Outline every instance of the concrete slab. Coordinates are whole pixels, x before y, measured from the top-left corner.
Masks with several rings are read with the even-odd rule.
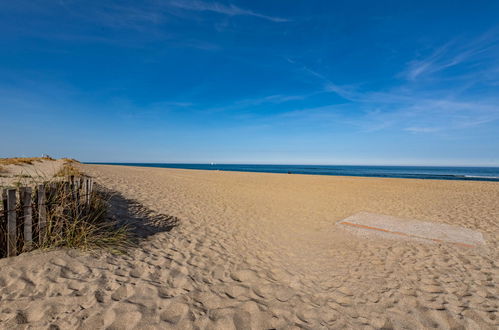
[[[361,212],[351,216],[343,220],[338,221],[337,224],[349,230],[361,235],[380,235],[388,238],[405,239],[436,243],[448,243],[471,248],[477,247],[485,244],[485,240],[480,232],[457,226],[449,225],[440,223],[426,222],[410,219],[405,219],[384,215],[365,212]]]

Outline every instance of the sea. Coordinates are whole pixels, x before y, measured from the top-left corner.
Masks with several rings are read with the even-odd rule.
[[[95,164],[116,165],[135,166],[161,168],[169,168],[203,170],[224,171],[256,172],[294,174],[321,175],[343,176],[366,177],[402,178],[421,179],[454,180],[491,181],[499,182],[499,167],[457,167],[423,166],[367,166],[345,165],[283,165],[229,164],[192,164],[170,163],[101,163],[89,162],[85,164]]]

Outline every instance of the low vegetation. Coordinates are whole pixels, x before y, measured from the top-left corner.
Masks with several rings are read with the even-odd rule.
[[[66,162],[72,163],[76,163],[80,164],[81,163],[77,160],[73,158],[67,158],[65,157],[60,159]]]
[[[111,221],[107,215],[108,205],[108,196],[100,192],[92,192],[88,205],[82,199],[72,198],[64,188],[64,184],[58,184],[56,191],[49,194],[47,218],[47,233],[43,243],[38,248],[58,248],[62,247],[73,248],[84,250],[92,250],[98,248],[104,248],[116,252],[122,252],[130,245],[129,234],[129,229],[125,226],[117,226],[116,223]]]
[[[58,172],[54,174],[54,177],[61,177],[76,176],[80,176],[84,174],[74,165],[80,162],[70,159],[64,158],[64,162],[61,168]]]
[[[49,156],[46,156],[42,157],[25,157],[5,158],[0,158],[0,165],[24,165],[28,164],[31,165],[35,162],[40,162],[46,160],[54,161],[55,159]]]
[[[73,248],[84,250],[91,250],[102,248],[115,252],[124,252],[131,243],[131,237],[129,228],[122,225],[118,226],[108,215],[108,207],[111,196],[95,189],[87,196],[85,195],[86,189],[71,189],[71,185],[65,178],[72,176],[80,177],[85,175],[75,165],[77,161],[67,159],[61,169],[53,179],[44,179],[36,184],[44,184],[46,188],[47,208],[46,220],[47,222],[46,229],[43,233],[43,240],[38,239],[40,234],[37,226],[39,213],[33,209],[34,238],[31,246],[19,246],[19,251],[27,251],[32,249]],[[5,224],[3,220],[4,212],[0,203],[0,257],[6,253],[1,249],[6,245],[2,243],[2,237],[5,238]],[[26,175],[19,175],[19,182],[13,187],[28,186],[23,183]],[[38,207],[36,201],[36,189],[34,188],[32,207]],[[17,217],[22,219],[23,209],[18,204]],[[18,233],[22,233],[23,229],[19,226]]]

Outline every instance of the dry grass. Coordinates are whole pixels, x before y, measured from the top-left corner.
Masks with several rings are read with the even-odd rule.
[[[110,221],[107,215],[108,201],[108,196],[98,192],[91,192],[88,204],[85,196],[75,196],[68,188],[67,184],[59,178],[48,179],[42,176],[36,177],[26,174],[18,174],[14,177],[18,180],[10,187],[33,186],[33,179],[37,184],[45,184],[47,192],[47,230],[42,241],[39,240],[38,222],[36,209],[33,210],[34,236],[33,243],[28,246],[23,246],[23,240],[19,238],[18,251],[27,251],[39,248],[44,249],[64,247],[85,250],[90,250],[98,248],[104,248],[114,251],[124,251],[126,246],[130,244],[128,228],[123,226],[118,227],[114,222]],[[8,158],[0,159],[0,167],[5,169],[5,165],[14,165],[33,164],[38,161],[53,160],[49,157],[34,157],[32,158]],[[84,174],[74,166],[78,162],[68,158],[57,175],[61,177],[67,177],[72,175],[80,176]],[[5,223],[0,221],[0,257],[5,255],[5,235]],[[22,207],[18,205],[17,214],[22,217]],[[5,211],[0,204],[0,220],[3,216]],[[34,192],[32,204],[36,205],[36,196]],[[17,232],[21,235],[23,228],[19,227]],[[23,221],[18,221],[20,227]]]
[[[60,179],[72,176],[81,176],[85,174],[73,165],[80,162],[67,158],[58,173],[51,179],[44,178],[36,184],[44,184],[47,192],[47,230],[41,243],[39,239],[37,212],[33,209],[34,237],[33,243],[29,246],[24,246],[19,242],[19,251],[28,251],[34,249],[48,249],[65,247],[86,250],[91,250],[102,248],[115,252],[123,252],[132,244],[128,226],[119,226],[108,217],[107,213],[110,196],[98,191],[93,191],[90,195],[87,202],[86,196],[75,196],[69,188],[68,183]],[[28,186],[32,177],[25,174],[20,174],[14,187]],[[8,164],[29,164],[35,161],[44,160],[48,158],[11,159]],[[0,257],[5,255],[5,251],[1,251],[4,245],[1,241],[5,234],[5,226],[0,222]],[[22,216],[22,209],[18,204],[18,214]],[[35,197],[35,191],[33,195],[33,205],[36,205]],[[0,205],[0,220],[3,212]],[[18,228],[18,233],[22,232],[24,228]],[[83,195],[83,189],[79,192]]]
[[[93,192],[90,197],[90,202],[88,206],[81,200],[74,199],[65,192],[63,184],[60,184],[55,194],[52,194],[48,201],[51,206],[48,211],[47,234],[43,243],[38,248],[57,248],[61,247],[74,248],[85,250],[93,250],[99,248],[104,248],[116,252],[122,252],[130,245],[129,234],[129,229],[125,226],[117,226],[115,222],[110,221],[107,215],[109,196],[105,196],[103,193]]]
[[[50,161],[56,160],[48,156],[44,156],[46,157],[25,157],[5,158],[0,158],[0,165],[23,165],[27,164],[31,165],[35,162],[40,162],[46,160],[52,160]]]
[[[80,164],[81,163],[77,160],[73,158],[69,158],[63,157],[64,158],[60,158],[64,161],[70,163],[76,163]]]
[[[33,242],[30,246],[24,246],[19,238],[18,251],[27,251],[35,249],[72,248],[88,251],[102,248],[115,253],[121,253],[131,246],[131,236],[128,226],[119,226],[109,218],[107,214],[110,196],[94,190],[89,197],[89,204],[85,200],[85,196],[75,197],[67,187],[67,183],[60,181],[54,181],[46,184],[47,198],[47,219],[46,232],[41,243],[39,239],[40,234],[35,224]],[[6,227],[0,224],[0,242],[4,236]],[[2,251],[5,241],[0,243],[0,257],[5,256],[6,251]],[[33,223],[38,225],[37,212],[33,212]],[[22,214],[21,206],[18,204],[18,213]],[[21,233],[23,229],[19,227],[17,233]]]
[[[84,174],[83,172],[73,165],[73,164],[78,163],[80,163],[71,159],[65,159],[65,161],[60,170],[55,174],[54,173],[54,177],[63,177],[76,176],[80,176]]]

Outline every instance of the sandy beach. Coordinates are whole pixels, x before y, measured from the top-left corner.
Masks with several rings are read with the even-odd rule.
[[[493,182],[447,181],[320,176],[187,170],[99,165],[80,165],[101,187],[114,192],[112,211],[118,221],[133,223],[144,221],[144,237],[138,247],[131,248],[127,255],[113,255],[107,252],[85,253],[73,251],[32,252],[18,257],[0,260],[0,328],[7,329],[133,329],[294,329],[381,329],[494,329],[498,328],[498,298],[499,184]],[[365,238],[343,229],[336,222],[359,212],[367,212],[460,226],[482,232],[486,241],[485,247],[469,248],[452,245],[380,238]]]

